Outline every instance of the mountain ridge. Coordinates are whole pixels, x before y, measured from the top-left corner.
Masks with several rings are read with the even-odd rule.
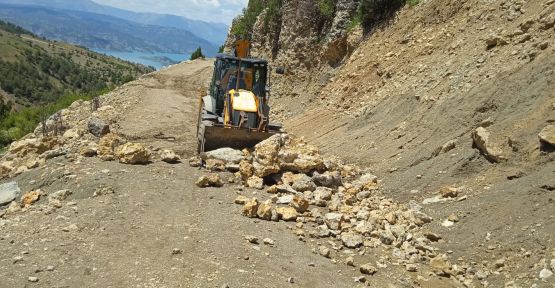
[[[93,48],[122,51],[164,52],[175,53],[189,53],[200,46],[209,54],[217,52],[217,47],[213,44],[196,36],[190,32],[176,28],[139,24],[111,16],[72,10],[66,10],[35,6],[0,4],[0,18],[14,23],[40,36],[53,39]]]
[[[206,40],[214,44],[220,44],[224,42],[227,34],[227,25],[219,23],[189,19],[188,17],[166,14],[150,13],[136,12],[101,4],[88,0],[71,1],[63,0],[49,1],[47,4],[42,1],[34,0],[24,0],[20,1],[8,0],[0,0],[0,4],[7,4],[11,5],[44,7],[45,8],[78,11],[105,15],[119,18],[136,23],[182,29],[190,32],[198,37]]]

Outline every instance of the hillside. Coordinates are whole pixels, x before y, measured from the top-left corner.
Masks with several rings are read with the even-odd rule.
[[[453,259],[469,259],[486,267],[493,264],[491,259],[507,259],[501,272],[492,267],[487,282],[498,288],[513,280],[515,285],[551,287],[538,280],[544,257],[549,259],[553,246],[553,194],[555,169],[553,145],[545,142],[546,133],[552,133],[555,120],[554,47],[555,1],[520,1],[408,1],[407,5],[381,7],[376,13],[361,17],[361,3],[386,3],[378,1],[317,1],[331,6],[319,5],[308,1],[250,1],[247,13],[235,21],[232,32],[249,34],[254,41],[252,55],[272,59],[274,67],[285,67],[286,75],[273,77],[273,112],[285,123],[286,130],[320,147],[324,152],[365,166],[382,180],[390,197],[405,202],[425,203],[424,209],[440,221],[433,228],[446,237],[442,247],[453,252]],[[433,198],[446,188],[455,188],[469,200],[448,202]],[[451,226],[440,225],[453,214],[464,220]],[[517,249],[533,251],[529,258],[521,259]],[[483,244],[484,234],[489,240],[492,244]],[[235,36],[229,35],[228,50]],[[542,227],[530,232],[532,225]]]
[[[10,23],[0,22],[0,80],[0,87],[3,92],[3,108],[9,112],[13,108],[15,114],[27,107],[50,104],[61,100],[65,97],[80,95],[84,96],[98,93],[130,81],[144,74],[152,71],[153,69],[98,54],[86,49],[59,42],[54,42],[39,38],[29,32]],[[1,113],[2,144],[11,139],[15,139],[28,133],[28,128],[16,127],[24,123],[17,123],[7,113]],[[27,119],[33,127],[39,119]],[[9,131],[10,137],[4,134]]]
[[[49,1],[46,3],[40,0],[0,0],[0,3],[16,5],[35,6],[65,10],[71,10],[106,15],[127,20],[128,21],[135,22],[147,25],[151,25],[176,28],[188,31],[218,46],[225,41],[227,34],[228,27],[224,24],[194,20],[179,16],[151,13],[139,13],[99,4],[95,2],[87,0],[81,0],[75,1],[65,0]]]
[[[237,150],[225,148],[196,155],[199,100],[211,78],[213,60],[190,60],[144,76],[97,98],[100,106],[92,110],[93,101],[78,100],[8,147],[0,157],[0,286],[13,287],[276,287],[471,288],[504,287],[552,288],[555,284],[555,87],[555,1],[465,0],[390,1],[384,0],[251,0],[246,11],[235,20],[225,47],[229,51],[236,35],[253,39],[252,55],[270,59],[272,68],[283,67],[285,74],[271,75],[271,120],[283,120],[286,133],[277,134],[249,149]],[[58,132],[44,137],[42,129],[57,126]]]
[[[50,39],[58,40],[90,48],[120,51],[131,51],[154,52],[189,54],[200,46],[206,52],[211,55],[217,52],[217,45],[201,38],[188,31],[171,27],[148,25],[129,21],[108,15],[72,10],[51,8],[42,6],[28,6],[22,5],[0,4],[0,18],[23,27],[40,36]]]

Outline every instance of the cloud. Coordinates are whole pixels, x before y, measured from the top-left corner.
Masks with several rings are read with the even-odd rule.
[[[129,0],[125,1],[119,0],[93,0],[97,3],[134,11],[177,15],[186,17],[191,19],[230,24],[233,18],[238,15],[247,4],[249,0],[183,0],[179,1],[167,0]]]

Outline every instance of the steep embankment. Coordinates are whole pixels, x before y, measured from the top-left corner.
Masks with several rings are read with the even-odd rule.
[[[314,1],[284,1],[282,7],[283,27],[277,34],[257,29],[265,14],[261,13],[253,32],[254,45],[253,54],[270,57],[276,66],[286,66],[287,74],[283,77],[274,77],[273,107],[290,132],[320,146],[323,151],[367,166],[382,179],[389,195],[401,201],[413,200],[426,203],[425,208],[437,219],[446,219],[454,213],[462,220],[454,225],[437,223],[434,229],[445,236],[444,248],[453,251],[453,255],[492,266],[491,259],[506,258],[505,268],[492,274],[487,281],[501,285],[503,276],[512,279],[519,273],[535,280],[555,245],[551,236],[555,233],[553,220],[555,176],[553,146],[539,141],[538,134],[555,122],[555,37],[555,1],[437,1],[429,0],[414,6],[405,6],[389,23],[367,35],[356,49],[331,44],[335,38],[351,43],[350,39],[360,39],[357,30],[342,29],[336,38],[326,29],[320,29],[316,8],[310,8]],[[444,186],[460,188],[465,201],[436,203],[430,197]],[[337,1],[333,24],[346,14],[339,13],[346,1]],[[278,44],[273,51],[266,45],[268,38]],[[338,61],[329,61],[328,55],[338,55]],[[338,51],[329,47],[344,47]]]

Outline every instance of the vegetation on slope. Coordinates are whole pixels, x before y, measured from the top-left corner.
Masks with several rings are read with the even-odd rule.
[[[141,75],[152,71],[152,69],[95,53],[83,48],[37,38],[29,32],[10,23],[0,21],[0,145],[4,146],[32,131],[42,118],[46,117],[58,110],[67,106],[76,99],[87,99],[107,91],[117,86],[132,80]]]
[[[282,0],[250,0],[247,7],[243,10],[242,14],[233,21],[231,32],[234,36],[241,38],[251,38],[254,26],[258,17],[262,12],[267,11],[264,19],[266,32],[273,32],[272,28],[281,27],[281,16]],[[366,34],[373,28],[389,21],[395,14],[398,10],[406,4],[415,5],[419,3],[419,0],[361,0],[356,13],[351,21],[350,28],[361,24]],[[330,24],[334,17],[338,0],[317,0],[318,7],[318,11],[321,17],[322,25]]]

